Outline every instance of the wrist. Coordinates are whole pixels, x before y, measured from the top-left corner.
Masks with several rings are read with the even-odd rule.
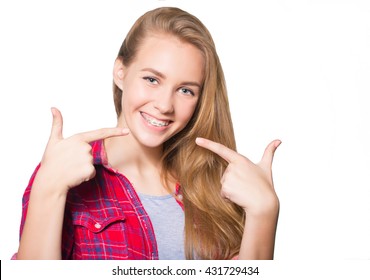
[[[50,175],[50,173],[40,167],[40,168],[36,176],[32,187],[33,191],[38,193],[41,195],[45,196],[49,196],[66,197],[69,189],[68,186],[64,185],[56,176]]]
[[[246,217],[267,218],[272,217],[270,218],[275,218],[278,216],[280,207],[279,198],[278,200],[277,196],[274,196],[264,200],[263,203],[261,203],[257,204],[252,207],[244,208],[245,213]]]

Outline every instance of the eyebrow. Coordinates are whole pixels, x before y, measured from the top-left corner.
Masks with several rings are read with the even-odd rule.
[[[144,68],[140,71],[147,71],[151,72],[155,75],[163,79],[166,79],[166,75],[160,72],[155,69],[151,68]],[[182,82],[181,84],[191,86],[195,86],[199,88],[200,89],[202,88],[200,84],[196,82],[188,81],[184,81],[186,82]]]

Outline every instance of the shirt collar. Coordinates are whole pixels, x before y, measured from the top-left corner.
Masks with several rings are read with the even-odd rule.
[[[99,140],[95,141],[90,143],[90,144],[92,147],[92,152],[94,165],[108,165],[108,161],[105,149],[103,140]]]

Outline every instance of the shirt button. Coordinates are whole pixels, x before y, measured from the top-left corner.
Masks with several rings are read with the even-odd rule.
[[[100,229],[101,228],[101,224],[97,223],[94,225],[96,229]]]

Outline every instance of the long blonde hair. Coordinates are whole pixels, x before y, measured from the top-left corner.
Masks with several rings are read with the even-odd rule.
[[[242,237],[245,216],[241,207],[222,198],[220,194],[221,186],[220,179],[228,164],[223,159],[211,152],[196,145],[195,141],[196,137],[203,137],[222,144],[234,150],[236,147],[225,82],[223,71],[210,33],[200,20],[194,16],[178,8],[158,8],[146,13],[137,20],[127,35],[117,56],[127,66],[133,61],[143,39],[150,33],[163,33],[175,36],[182,41],[192,44],[200,50],[204,57],[205,64],[204,73],[204,84],[194,113],[190,121],[184,129],[164,143],[162,162],[162,180],[167,183],[169,178],[175,178],[180,183],[184,206],[185,216],[185,251],[187,259],[229,259],[238,254]],[[123,109],[121,105],[122,91],[113,83],[115,107],[118,117]]]

